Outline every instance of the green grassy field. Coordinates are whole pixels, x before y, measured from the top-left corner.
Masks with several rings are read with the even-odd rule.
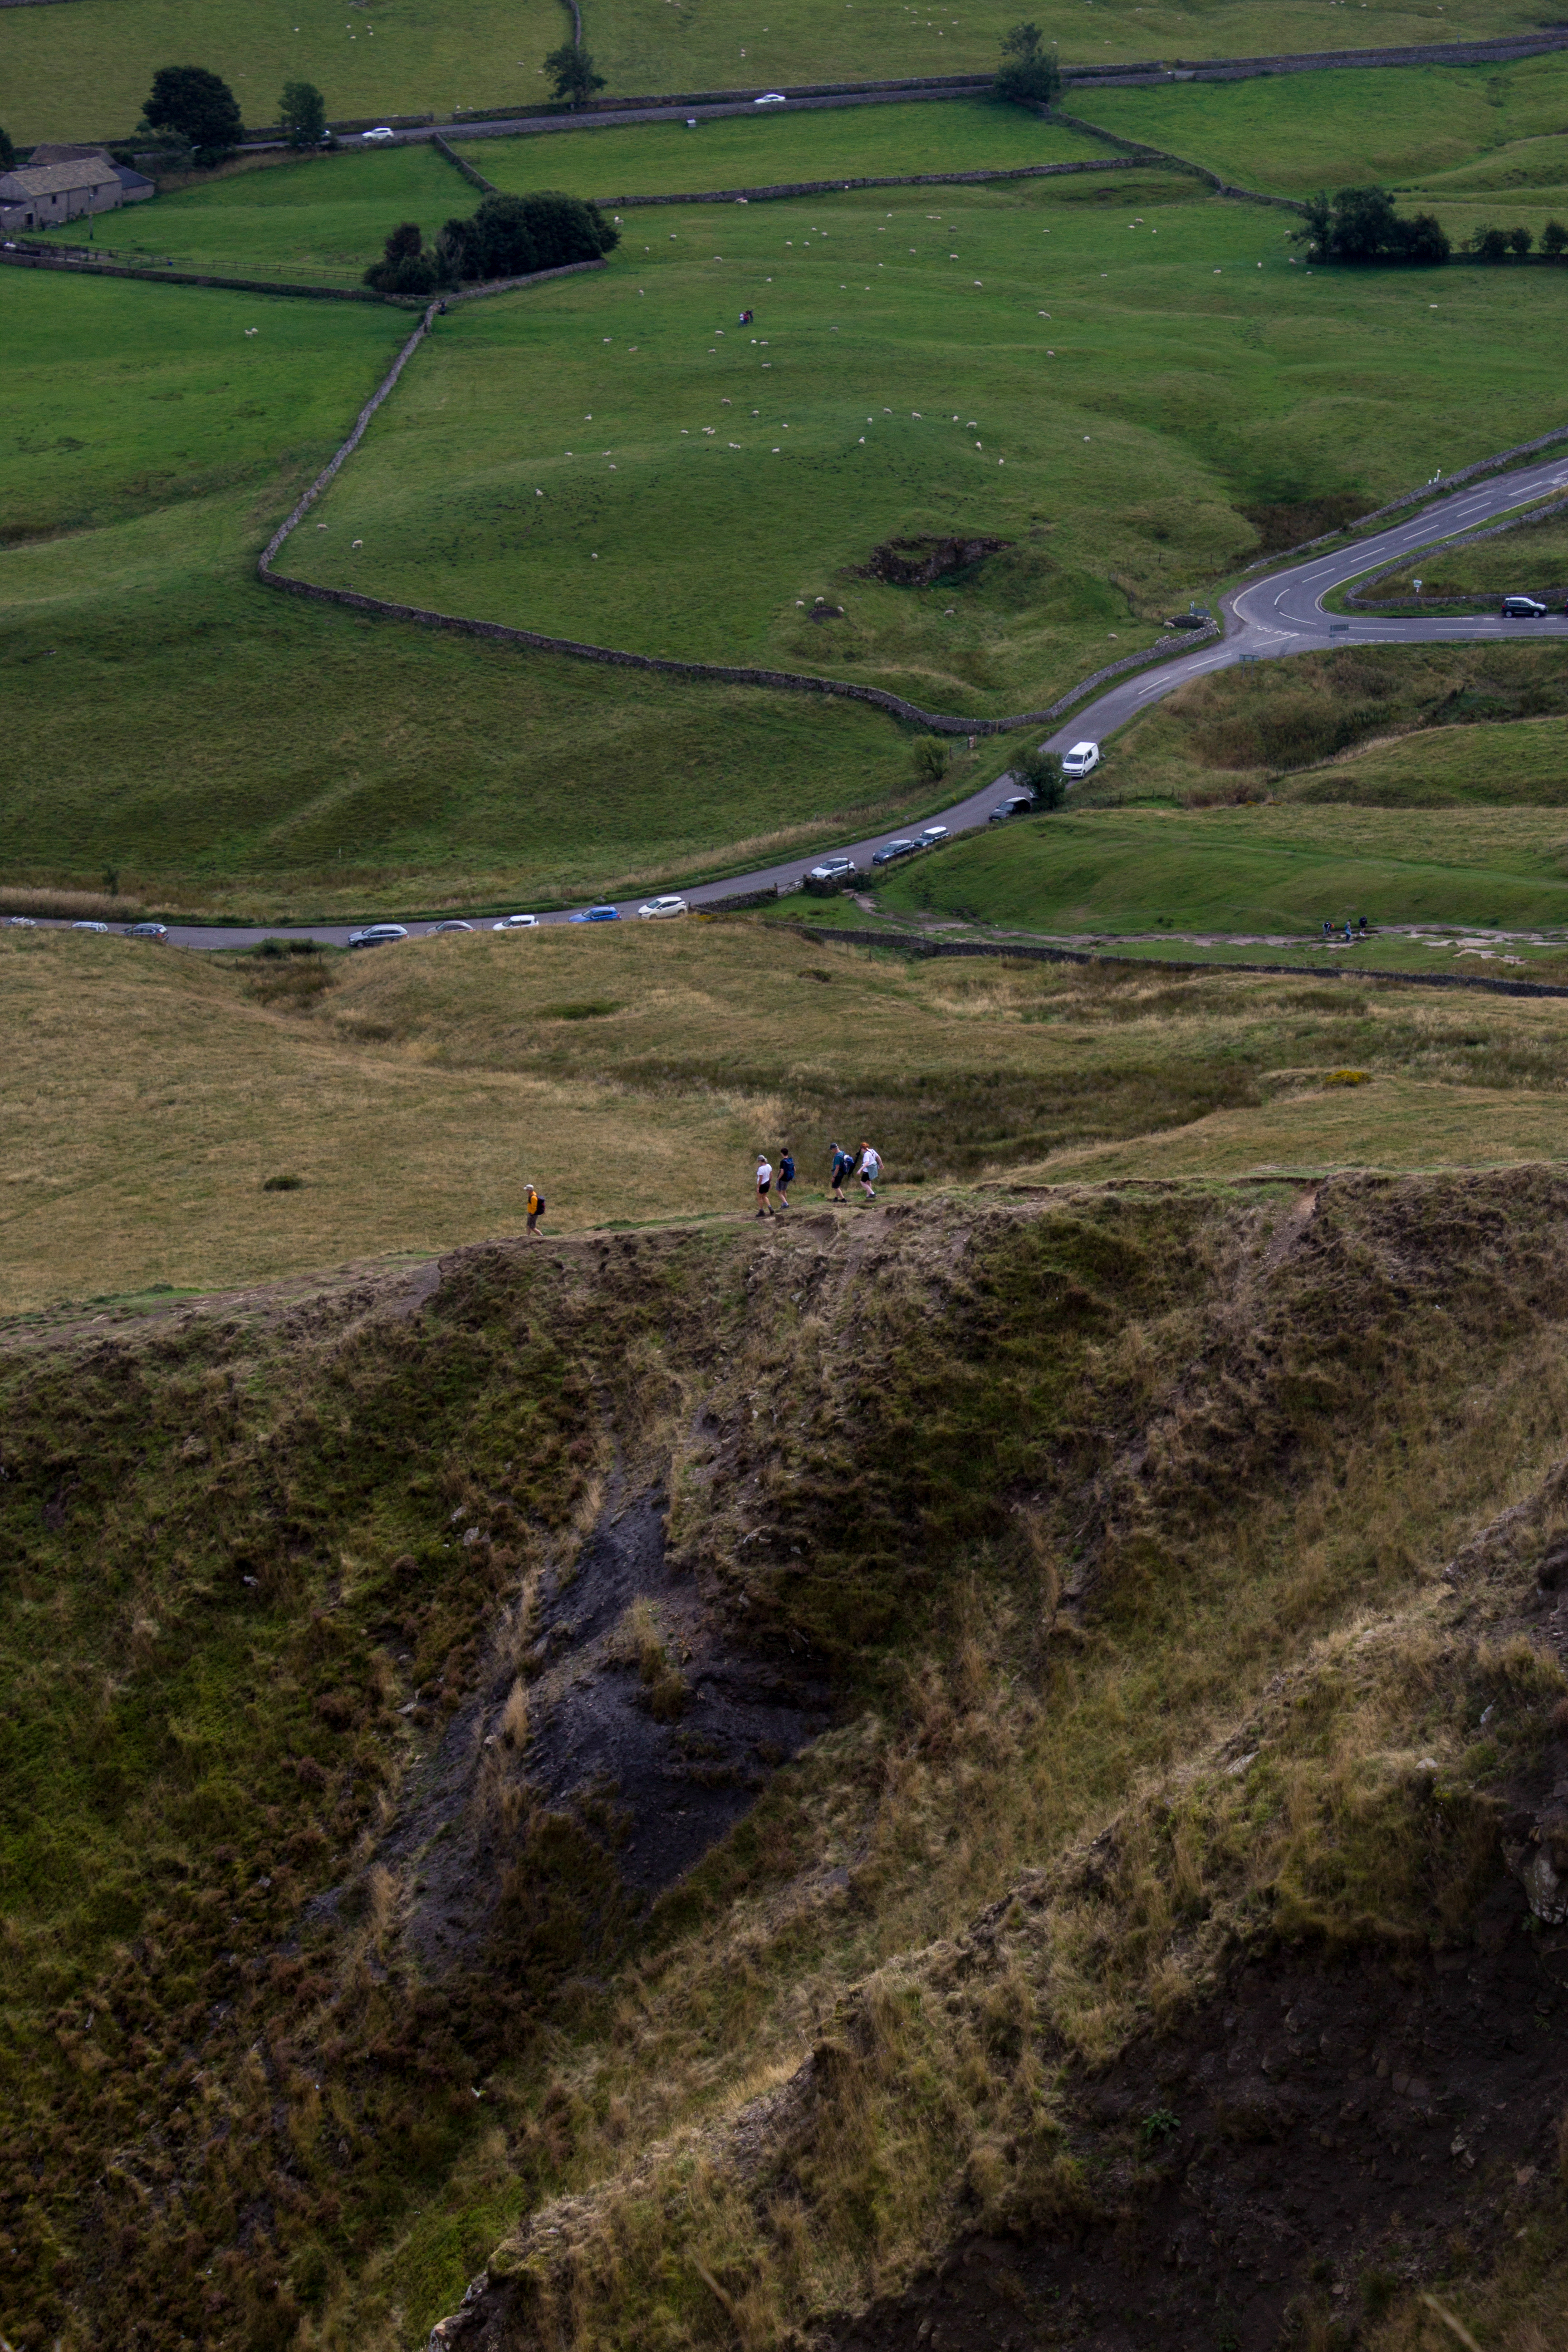
[[[617,130],[455,142],[458,151],[500,187],[521,192],[550,185],[591,198],[697,192],[827,177],[982,169],[1107,157],[1110,151],[1091,137],[1018,109],[979,100],[788,114],[773,110],[752,116],[700,120],[695,132],[681,124],[657,123]]]
[[[531,0],[522,11],[481,0],[458,16],[439,0],[367,6],[346,18],[318,0],[289,0],[239,19],[210,0],[143,0],[132,13],[113,0],[74,0],[69,7],[0,11],[0,75],[9,131],[18,139],[120,138],[132,129],[156,68],[178,58],[202,62],[231,81],[249,123],[272,123],[283,80],[300,74],[321,86],[333,118],[429,110],[445,121],[455,108],[531,107],[546,93],[541,60],[562,38],[562,15],[552,0]],[[994,0],[965,16],[927,19],[912,5],[888,11],[838,0],[771,0],[765,27],[736,0],[700,9],[689,0],[608,0],[585,13],[586,40],[613,91],[639,94],[797,81],[991,70],[1011,14]],[[1488,37],[1536,26],[1521,0],[1465,0],[1439,15],[1416,0],[1351,10],[1312,0],[1170,0],[1152,7],[1098,0],[1094,16],[1059,24],[1064,57],[1081,60],[1249,54]]]
[[[1152,640],[1165,613],[1258,544],[1246,508],[1350,492],[1373,502],[1406,485],[1416,443],[1452,467],[1495,446],[1500,396],[1521,438],[1559,415],[1557,350],[1568,280],[1454,272],[1442,282],[1307,273],[1292,263],[1279,215],[1188,194],[1181,183],[1137,180],[1110,191],[1083,183],[807,199],[755,209],[628,215],[623,246],[604,276],[470,309],[443,324],[290,560],[323,582],[680,657],[778,662],[886,683],[931,708],[987,713],[1040,707],[1099,662]],[[909,593],[856,576],[879,543],[898,534],[988,531],[1015,544],[966,578]],[[818,596],[846,609],[824,627],[805,620]]]
[[[388,229],[402,219],[417,218],[432,237],[448,216],[472,211],[478,194],[435,149],[423,143],[382,151],[349,151],[235,173],[174,192],[97,223],[96,245],[118,254],[174,259],[180,267],[241,275],[259,268],[315,281],[358,285],[367,264],[380,257]],[[48,233],[47,241],[75,245],[83,235],[79,224]]]
[[[1560,816],[1533,810],[1430,809],[1413,839],[1409,820],[1397,811],[1272,806],[1189,812],[1125,809],[1056,815],[999,828],[921,858],[879,887],[879,901],[892,909],[933,911],[1064,934],[1144,931],[1163,923],[1181,930],[1310,932],[1326,918],[1366,917],[1377,925],[1415,922],[1559,926],[1568,923],[1568,862]]]
[[[1568,158],[1568,56],[1546,56],[1498,67],[1345,70],[1240,82],[1068,93],[1066,109],[1121,135],[1158,145],[1204,164],[1239,184],[1294,194],[1372,179],[1430,187],[1433,174],[1486,172],[1499,151],[1529,140],[1538,169],[1553,168],[1546,142]],[[1568,162],[1557,164],[1558,178],[1568,178]]]
[[[111,523],[224,492],[273,490],[323,463],[392,358],[408,324],[402,313],[371,305],[271,300],[235,293],[60,279],[8,270],[4,287],[10,429],[0,443],[0,538],[13,551],[0,557],[0,609],[14,618],[37,593],[51,601],[50,577],[68,573],[80,546],[19,559],[16,542]],[[35,583],[17,592],[18,568]]]

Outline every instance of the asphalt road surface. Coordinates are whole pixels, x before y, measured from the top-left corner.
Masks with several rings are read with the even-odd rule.
[[[1568,452],[1468,488],[1452,499],[1436,496],[1433,505],[1373,537],[1259,578],[1222,599],[1225,635],[1120,682],[1085,706],[1040,746],[1058,754],[1083,740],[1102,743],[1121,727],[1188,680],[1249,658],[1277,658],[1342,644],[1411,644],[1506,638],[1510,642],[1568,639],[1568,613],[1531,620],[1504,620],[1500,614],[1421,618],[1344,617],[1327,614],[1321,601],[1327,593],[1363,573],[1482,524],[1568,485]],[[192,947],[239,950],[268,937],[309,938],[345,945],[353,925],[321,925],[300,928],[170,927],[169,941]],[[824,853],[819,850],[756,871],[688,889],[681,894],[693,908],[752,890],[795,885]],[[999,777],[933,819],[955,834],[984,825],[1006,790],[1007,778]],[[875,849],[920,828],[911,824],[844,845],[858,866],[868,866]],[[619,916],[635,918],[638,899],[619,902]],[[569,920],[563,911],[541,916],[542,924]],[[422,933],[434,925],[410,926]]]

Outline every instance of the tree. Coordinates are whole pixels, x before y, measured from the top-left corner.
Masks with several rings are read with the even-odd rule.
[[[1517,257],[1522,258],[1528,256],[1533,242],[1532,235],[1527,226],[1518,226],[1508,232],[1508,240],[1510,250]]]
[[[448,220],[437,239],[437,257],[446,280],[504,278],[600,257],[619,243],[619,233],[592,203],[554,191],[526,195],[500,194],[487,196],[472,217]]]
[[[1054,810],[1061,805],[1066,797],[1067,788],[1059,756],[1038,750],[1032,750],[1017,763],[1015,771],[1021,782],[1032,791],[1037,811]]]
[[[1436,216],[1426,213],[1401,220],[1387,191],[1376,185],[1341,189],[1331,198],[1324,192],[1304,203],[1305,226],[1291,234],[1292,240],[1306,246],[1310,261],[1366,264],[1396,258],[1429,265],[1447,261],[1452,247]]]
[[[306,148],[321,143],[326,126],[324,99],[319,89],[307,80],[290,80],[284,85],[279,109],[279,124],[287,132],[290,147]]]
[[[1540,248],[1543,255],[1552,259],[1560,258],[1568,247],[1568,228],[1555,219],[1548,222],[1541,235]]]
[[[1032,22],[1015,26],[1002,40],[1003,58],[994,87],[997,98],[1024,105],[1052,105],[1060,91],[1060,75],[1057,60],[1044,47],[1043,35]]]
[[[438,254],[424,252],[421,228],[415,223],[404,223],[385,238],[383,260],[365,270],[364,282],[376,290],[388,294],[426,295],[434,291],[441,276]]]
[[[16,167],[16,157],[13,142],[4,130],[0,127],[0,172],[8,172]]]
[[[216,75],[195,66],[163,68],[157,72],[144,111],[146,121],[154,132],[173,132],[189,144],[200,161],[212,161],[232,148],[243,131],[240,110],[228,86]]]
[[[605,86],[605,78],[595,72],[591,56],[585,49],[571,42],[565,42],[546,56],[545,69],[552,80],[556,100],[567,101],[574,109]]]
[[[1482,225],[1474,231],[1468,242],[1468,249],[1479,259],[1489,262],[1500,262],[1507,257],[1510,243],[1508,232],[1489,225]]]

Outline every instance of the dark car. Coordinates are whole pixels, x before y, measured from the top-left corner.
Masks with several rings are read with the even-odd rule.
[[[567,919],[574,923],[586,923],[606,921],[616,921],[620,919],[618,908],[610,904],[600,904],[573,914]]]
[[[874,853],[872,863],[879,866],[888,864],[913,853],[921,845],[918,841],[909,838],[900,838],[889,843]]]
[[[1502,599],[1502,616],[1518,618],[1545,616],[1549,609],[1546,604],[1535,598],[1522,594],[1509,594]]]
[[[153,940],[162,940],[167,937],[167,927],[154,921],[145,921],[129,927],[125,935],[129,938]]]
[[[473,926],[461,919],[447,919],[434,925],[426,935],[433,936],[442,933],[458,932],[471,932]]]
[[[1033,796],[1026,793],[1010,794],[991,812],[989,822],[994,824],[1033,813],[1036,804]]]
[[[380,944],[391,943],[405,939],[408,935],[405,927],[391,923],[382,923],[369,926],[350,934],[348,945],[351,949],[366,948]]]

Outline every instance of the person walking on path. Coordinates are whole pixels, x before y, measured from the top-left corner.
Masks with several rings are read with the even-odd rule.
[[[765,1155],[759,1155],[755,1178],[758,1201],[757,1217],[772,1216],[773,1213],[771,1204],[770,1197],[773,1171]]]
[[[855,1163],[853,1156],[844,1151],[841,1146],[835,1143],[830,1146],[831,1159],[830,1198],[844,1205],[843,1183],[847,1176],[853,1172]]]
[[[545,1213],[546,1202],[542,1193],[531,1183],[526,1190],[525,1200],[527,1234],[531,1237],[542,1242],[543,1236],[537,1231],[537,1220]]]
[[[875,1184],[881,1172],[880,1155],[867,1142],[862,1142],[858,1173],[868,1201],[876,1200]]]
[[[782,1149],[777,1173],[776,1188],[779,1204],[787,1210],[790,1205],[787,1195],[789,1186],[795,1180],[795,1169],[790,1149],[786,1146]]]

